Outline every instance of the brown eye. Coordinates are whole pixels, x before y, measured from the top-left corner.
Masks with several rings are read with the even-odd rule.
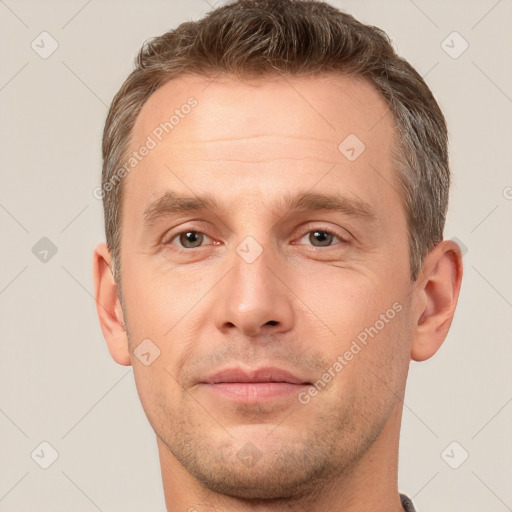
[[[319,242],[319,246],[327,246],[331,245],[334,235],[325,231],[318,230],[314,230],[309,233],[309,241],[313,243],[311,244],[315,246],[314,242]]]
[[[187,231],[179,234],[178,236],[180,244],[185,248],[195,248],[200,246],[204,238],[204,234],[194,231]]]
[[[310,245],[314,247],[329,247],[336,244],[340,242],[342,243],[346,242],[342,237],[329,229],[315,229],[307,232],[301,237],[300,242],[307,238],[307,243],[304,245]]]
[[[161,245],[168,247],[175,251],[182,252],[191,252],[195,249],[200,249],[209,245],[218,245],[217,241],[216,241],[199,229],[191,229],[197,226],[190,226],[189,229],[183,229],[180,231],[172,231],[166,234],[161,241]]]

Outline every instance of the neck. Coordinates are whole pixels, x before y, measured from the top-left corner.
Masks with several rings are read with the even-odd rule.
[[[159,438],[157,440],[167,512],[218,512],[317,512],[328,510],[339,512],[368,512],[376,510],[384,512],[403,512],[397,486],[399,434],[403,404],[399,401],[378,437],[360,459],[347,469],[328,481],[322,481],[314,492],[292,498],[270,500],[246,499],[219,494],[206,488],[190,475]]]

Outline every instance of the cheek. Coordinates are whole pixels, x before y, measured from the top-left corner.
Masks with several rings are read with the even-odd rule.
[[[379,332],[389,325],[399,313],[400,306],[393,307],[399,294],[374,274],[353,269],[334,269],[330,271],[323,270],[317,274],[311,273],[303,278],[297,294],[301,298],[308,308],[316,314],[318,322],[323,321],[329,329],[332,341],[336,345],[342,343],[339,348],[343,348],[344,343],[355,338],[360,334],[363,339],[367,330],[374,332],[375,323]]]
[[[332,368],[331,373],[336,373],[335,386],[354,388],[352,392],[358,395],[368,393],[385,393],[400,386],[408,367],[412,331],[409,300],[405,291],[395,284],[380,280],[374,275],[338,271],[325,281],[331,284],[320,291],[310,292],[307,299],[309,305],[329,328],[329,332],[315,348],[323,353],[324,358]],[[314,323],[319,321],[313,319],[308,328],[310,332],[315,330]]]
[[[135,260],[123,267],[123,289],[125,300],[131,358],[138,392],[146,414],[156,414],[160,404],[169,403],[168,397],[182,392],[179,380],[182,359],[194,353],[195,348],[190,341],[199,339],[198,331],[208,316],[203,310],[201,300],[211,286],[197,273],[181,274],[163,269],[156,269],[147,265],[137,265]],[[146,404],[154,404],[148,412]]]
[[[135,256],[132,261],[127,263],[123,268],[123,292],[124,292],[130,331],[135,341],[147,338],[158,340],[164,345],[193,318],[199,302],[209,288],[203,273],[195,272],[187,274],[166,268],[159,268],[150,262],[139,259]]]
[[[412,335],[410,310],[409,303],[402,300],[388,304],[383,308],[373,312],[366,326],[355,336],[355,341],[361,348],[355,367],[358,376],[367,383],[369,392],[375,396],[388,397],[389,401],[393,401],[402,394],[408,370],[410,358],[410,350]]]
[[[180,414],[176,413],[170,414],[171,409],[176,411],[177,404],[181,402],[184,398],[180,396],[181,389],[172,375],[174,371],[168,369],[169,364],[164,364],[164,360],[160,357],[148,367],[144,366],[137,361],[133,363],[134,374],[134,378],[139,399],[146,416],[154,431],[160,434],[167,433],[174,428],[175,421],[179,421]]]
[[[337,377],[333,380],[334,388],[329,399],[340,407],[345,407],[345,414],[359,419],[361,425],[365,424],[369,427],[388,417],[396,403],[403,398],[410,358],[410,333],[407,309],[404,305],[394,316],[391,312],[389,322],[383,325],[374,319],[379,319],[380,311],[375,317],[374,310],[367,318],[366,326],[361,329],[337,350],[333,350],[332,355],[340,354],[343,368]]]

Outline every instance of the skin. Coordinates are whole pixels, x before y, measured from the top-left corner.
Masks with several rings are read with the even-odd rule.
[[[453,241],[442,241],[426,256],[417,282],[410,279],[407,224],[391,162],[395,134],[392,116],[380,95],[367,82],[334,74],[314,77],[266,77],[243,82],[225,77],[212,80],[190,74],[171,81],[152,94],[136,121],[130,150],[137,150],[156,127],[193,95],[199,104],[125,177],[121,253],[123,309],[111,270],[111,256],[104,243],[95,247],[93,268],[97,307],[101,327],[113,359],[121,365],[132,365],[140,401],[156,434],[168,511],[392,511],[402,511],[397,486],[398,444],[405,386],[410,360],[422,361],[431,357],[443,343],[454,315],[462,276],[461,252]],[[295,393],[263,402],[236,402],[212,392],[200,382],[203,377],[227,366],[285,368],[309,384],[317,381],[366,327],[373,326],[395,303],[401,310],[305,405]],[[321,210],[289,211],[277,207],[284,195],[301,192],[336,193],[366,202],[376,214],[372,222],[341,212]],[[149,229],[144,226],[144,210],[167,190],[186,195],[213,194],[222,209],[178,213],[157,220]],[[350,133],[365,143],[365,152],[351,162],[337,148]],[[161,353],[148,367],[134,355],[135,348],[148,337]],[[263,253],[250,264],[235,250],[248,235],[255,239]],[[198,238],[186,249],[179,233],[196,230]],[[335,237],[314,232],[333,228]],[[241,460],[248,450],[254,457]]]

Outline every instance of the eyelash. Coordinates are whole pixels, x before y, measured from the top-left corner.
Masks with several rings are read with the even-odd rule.
[[[205,246],[203,245],[193,248],[187,248],[171,243],[176,239],[182,234],[186,233],[191,232],[198,234],[202,234],[210,238],[203,231],[192,229],[183,230],[172,235],[167,241],[163,241],[162,244],[164,246],[174,245],[178,251],[182,251],[189,252],[200,248]],[[348,240],[341,236],[336,230],[329,228],[318,227],[313,229],[309,228],[301,234],[300,239],[309,234],[313,232],[318,231],[331,235],[339,239],[341,244],[347,244]],[[334,247],[336,244],[325,246],[315,246],[311,245],[312,248],[317,249],[326,249]],[[305,245],[303,244],[293,244],[296,245]]]

